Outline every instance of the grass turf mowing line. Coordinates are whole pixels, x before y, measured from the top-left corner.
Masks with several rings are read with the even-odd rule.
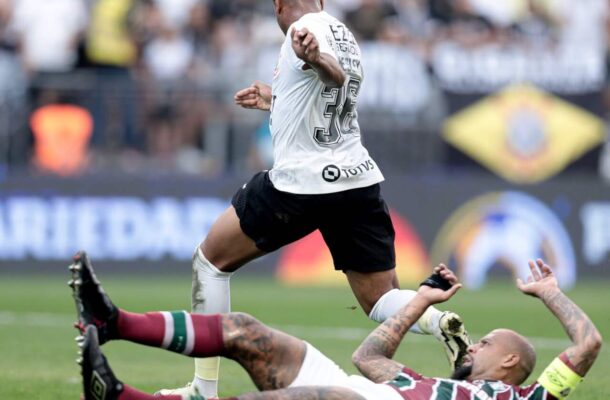
[[[370,329],[351,327],[334,326],[290,325],[275,324],[271,322],[267,325],[298,337],[304,337],[313,338],[317,340],[352,340],[360,342],[370,333]],[[0,311],[0,325],[10,326],[37,327],[56,327],[61,328],[70,325],[75,316],[67,314],[63,314],[19,312]],[[529,336],[528,338],[537,349],[545,349],[561,351],[570,345],[569,339],[564,339],[545,337],[535,337]],[[409,342],[420,343],[424,345],[437,345],[426,335],[413,335],[409,337]],[[484,336],[484,332],[469,332],[473,338]],[[608,342],[603,345],[608,346]]]
[[[80,380],[74,360],[76,356],[75,331],[70,325],[74,308],[64,274],[32,277],[0,277],[0,315],[13,320],[0,326],[0,398],[76,399],[80,390]],[[318,347],[350,372],[356,371],[350,365],[350,356],[362,337],[376,325],[359,310],[351,310],[356,303],[348,288],[285,288],[268,281],[253,281],[237,274],[232,283],[233,309],[251,313],[263,321],[298,334]],[[535,377],[557,353],[554,344],[567,338],[560,326],[538,301],[520,294],[509,284],[495,284],[479,293],[464,291],[443,308],[453,309],[463,316],[471,332],[482,333],[499,326],[517,329],[528,336],[548,337],[550,346],[540,346]],[[193,370],[192,361],[178,355],[126,343],[109,343],[104,349],[120,378],[150,393],[158,388],[182,385],[191,378]],[[122,307],[140,312],[158,309],[171,310],[189,308],[190,274],[177,277],[109,277],[101,270],[99,275],[113,300]],[[448,369],[441,348],[430,338],[409,335],[396,358],[427,375],[447,375]],[[568,294],[594,319],[606,341],[610,336],[610,323],[606,306],[610,303],[607,281],[580,285]],[[593,400],[610,398],[606,377],[610,372],[610,352],[606,345],[589,375],[570,399]],[[242,369],[232,362],[223,362],[221,373],[221,394],[234,394],[255,389]],[[324,329],[345,328],[340,338],[329,338],[333,331],[320,331]]]

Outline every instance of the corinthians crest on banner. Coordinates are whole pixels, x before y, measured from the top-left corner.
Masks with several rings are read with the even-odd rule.
[[[529,85],[512,85],[499,92],[482,99],[461,110],[446,120],[443,135],[446,141],[505,179],[517,183],[536,183],[547,179],[560,172],[571,163],[604,141],[605,131],[603,120],[591,112]]]

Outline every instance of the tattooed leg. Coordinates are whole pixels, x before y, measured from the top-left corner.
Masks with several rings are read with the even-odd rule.
[[[250,393],[238,396],[237,400],[324,400],[366,400],[361,396],[348,388],[312,386],[310,387],[298,387],[271,391],[255,393]]]
[[[297,376],[304,359],[306,348],[305,343],[301,340],[268,327],[247,314],[237,313],[209,315],[191,314],[184,312],[155,312],[144,314],[131,313],[123,310],[119,310],[116,338],[155,347],[159,347],[193,357],[223,356],[235,360],[244,367],[259,390],[272,390],[284,388],[291,384]]]
[[[301,367],[305,356],[306,346],[303,341],[294,337],[268,327],[249,315],[241,313],[233,313],[222,316],[223,338],[225,349],[223,356],[237,361],[248,373],[259,390],[272,390],[285,388],[294,381]]]

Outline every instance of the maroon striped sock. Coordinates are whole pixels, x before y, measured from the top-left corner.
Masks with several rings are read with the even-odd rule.
[[[223,338],[222,318],[220,314],[207,315],[197,314],[191,314],[195,335],[195,340],[193,352],[190,356],[197,357],[202,357],[217,356],[222,354],[225,348]]]
[[[191,314],[184,312],[152,312],[144,314],[131,313],[123,310],[119,310],[118,325],[119,338],[137,343],[155,347],[161,347],[176,352],[195,357],[219,356],[224,349],[221,318],[220,314],[211,315]]]
[[[165,322],[161,313],[157,312],[153,312],[142,314],[131,313],[121,309],[119,311],[118,324],[118,331],[120,339],[126,340],[154,347],[161,347],[163,340],[165,329]]]

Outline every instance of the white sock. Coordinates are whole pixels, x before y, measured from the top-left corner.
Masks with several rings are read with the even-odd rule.
[[[192,313],[208,314],[225,313],[230,312],[230,281],[231,273],[222,272],[206,259],[198,246],[193,257],[192,298]],[[207,398],[217,398],[219,365],[220,357],[205,358],[195,359],[195,373],[193,385],[197,387],[201,395]]]
[[[417,292],[412,290],[406,290],[392,289],[381,296],[369,314],[369,318],[380,323],[384,322],[388,318],[392,316],[401,308],[414,298]],[[420,318],[408,331],[420,334],[431,334],[432,332],[430,327],[438,324],[442,312],[431,306],[426,311]]]

